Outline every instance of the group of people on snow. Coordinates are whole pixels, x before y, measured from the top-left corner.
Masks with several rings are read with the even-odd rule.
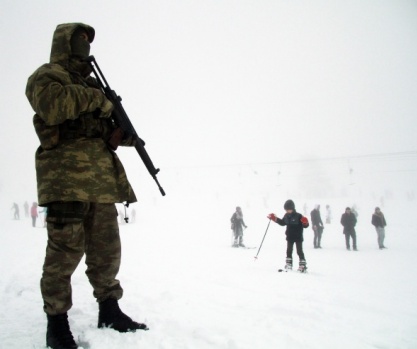
[[[96,34],[94,28],[85,23],[60,23],[54,30],[49,62],[42,65],[28,78],[25,94],[34,112],[33,119],[34,130],[39,139],[39,145],[35,153],[38,201],[35,206],[33,224],[36,224],[37,206],[47,208],[46,227],[48,232],[40,288],[46,320],[46,346],[53,349],[74,349],[78,348],[71,331],[67,313],[73,306],[71,278],[81,260],[85,255],[86,275],[94,291],[93,295],[97,302],[97,328],[109,328],[122,333],[149,329],[146,324],[135,321],[121,310],[119,303],[125,292],[117,277],[121,264],[122,252],[116,203],[132,204],[137,201],[135,193],[128,179],[122,163],[114,150],[119,146],[136,147],[140,140],[134,133],[124,132],[114,121],[114,106],[106,94],[98,76],[91,76],[96,63],[89,50]],[[292,268],[292,256],[294,243],[300,260],[300,271],[306,271],[306,261],[303,250],[303,230],[309,226],[308,218],[296,212],[294,202],[288,199],[284,206],[286,213],[282,219],[270,213],[268,219],[286,227],[287,245],[287,267]],[[235,246],[243,246],[243,228],[247,227],[243,220],[242,210],[238,208],[232,219]],[[317,229],[316,245],[320,247],[322,230]],[[13,206],[15,219],[19,219],[19,209],[17,204]],[[378,233],[383,244],[384,231],[380,229]]]
[[[295,205],[292,200],[287,200],[284,204],[284,209],[286,212],[282,219],[277,217],[274,213],[270,213],[267,218],[282,226],[286,226],[286,238],[287,242],[286,259],[285,269],[292,269],[293,261],[292,257],[294,244],[295,244],[297,253],[299,257],[299,271],[304,273],[307,269],[306,261],[303,249],[303,230],[309,227],[309,222],[306,216],[296,212]],[[346,249],[351,251],[351,240],[353,250],[357,252],[357,241],[355,228],[357,221],[357,213],[354,208],[346,207],[345,212],[342,214],[340,223],[343,227],[343,233],[345,236]],[[241,207],[237,206],[231,218],[231,227],[234,239],[232,247],[246,247],[243,243],[243,231],[247,226],[244,221]],[[313,244],[315,249],[321,249],[321,242],[324,226],[320,212],[320,205],[316,205],[310,214],[312,228],[314,233]],[[384,244],[386,220],[380,208],[376,207],[372,217],[371,223],[376,227],[378,246],[381,250],[386,248]],[[330,223],[331,217],[330,205],[326,206],[327,213],[325,222]]]
[[[36,227],[36,223],[38,218],[39,218],[39,214],[44,214],[43,227],[46,227],[46,223],[47,207],[43,207],[42,210],[38,211],[38,204],[37,202],[33,202],[31,207],[29,209],[29,205],[27,201],[25,201],[23,205],[25,216],[26,219],[30,216],[32,224],[32,227]],[[20,218],[20,213],[19,206],[15,201],[10,209],[13,210],[13,216],[15,220],[19,220]]]
[[[23,205],[25,216],[27,219],[30,215],[32,223],[32,227],[36,227],[36,222],[38,217],[39,217],[38,213],[45,213],[45,217],[46,215],[46,210],[45,208],[41,211],[38,212],[38,206],[37,202],[33,202],[32,205],[29,210],[29,205],[27,201],[25,201]],[[20,219],[20,211],[19,206],[15,201],[10,209],[13,210],[13,217],[16,221]]]

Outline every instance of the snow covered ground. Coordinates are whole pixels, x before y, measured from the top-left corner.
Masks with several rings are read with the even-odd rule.
[[[417,291],[414,214],[416,207],[388,202],[383,209],[388,221],[386,244],[389,249],[381,251],[377,249],[376,234],[370,223],[371,211],[360,210],[358,229],[358,252],[346,251],[339,221],[344,207],[335,205],[333,211],[334,221],[325,228],[321,250],[312,249],[312,229],[305,231],[305,252],[309,269],[309,274],[278,273],[277,269],[283,267],[285,258],[284,228],[274,224],[270,226],[257,261],[253,260],[258,249],[234,249],[230,247],[231,238],[228,221],[234,209],[225,210],[205,207],[201,212],[195,204],[172,206],[174,198],[161,200],[170,210],[138,207],[137,223],[120,225],[123,245],[122,269],[119,275],[125,294],[120,303],[123,310],[137,321],[146,321],[151,331],[123,334],[107,329],[96,329],[97,307],[85,274],[85,265],[81,263],[73,278],[73,295],[74,305],[69,314],[72,331],[78,343],[84,348],[99,349],[129,348],[194,349],[217,348],[239,349],[312,348],[417,348]],[[46,321],[43,311],[39,285],[47,233],[39,219],[36,228],[32,228],[29,218],[13,221],[8,207],[4,207],[1,219],[0,269],[1,273],[0,288],[2,310],[0,314],[0,347],[5,349],[44,348]],[[248,246],[259,246],[267,226],[266,210],[247,209],[242,206],[248,228],[245,232],[245,241]],[[282,216],[281,206],[272,211]]]

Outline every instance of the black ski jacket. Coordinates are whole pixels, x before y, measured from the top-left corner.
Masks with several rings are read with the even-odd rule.
[[[343,213],[341,219],[341,224],[342,224],[344,228],[343,233],[344,234],[352,232],[355,232],[354,226],[355,227],[357,221],[356,216],[352,213],[349,214],[345,213]]]
[[[282,219],[277,217],[276,223],[282,226],[287,226],[286,233],[285,231],[287,241],[297,242],[298,241],[303,241],[303,229],[308,227],[310,225],[304,225],[301,223],[301,219],[303,216],[295,211],[290,214],[286,213]]]

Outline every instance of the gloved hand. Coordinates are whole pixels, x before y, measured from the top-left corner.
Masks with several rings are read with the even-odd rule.
[[[277,218],[274,213],[270,213],[267,217],[269,219],[274,221],[275,222]]]
[[[99,118],[109,118],[111,115],[114,108],[113,104],[106,98],[105,98],[101,106],[100,107],[100,111]]]
[[[308,221],[307,217],[302,216],[302,218],[300,220],[303,225],[308,225],[309,222]]]

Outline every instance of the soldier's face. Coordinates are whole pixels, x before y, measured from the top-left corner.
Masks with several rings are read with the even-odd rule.
[[[78,36],[85,41],[89,42],[88,36],[86,32],[83,32]]]

